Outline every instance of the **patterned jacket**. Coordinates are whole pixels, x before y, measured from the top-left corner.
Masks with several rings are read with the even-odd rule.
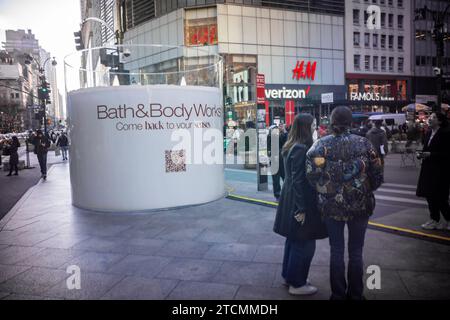
[[[357,217],[368,217],[372,215],[375,207],[375,200],[373,192],[383,183],[383,171],[381,161],[376,150],[367,138],[347,133],[340,135],[333,135],[327,136],[317,141],[308,152],[306,165],[307,177],[318,193],[318,206],[323,217],[329,217],[339,221],[347,221]]]

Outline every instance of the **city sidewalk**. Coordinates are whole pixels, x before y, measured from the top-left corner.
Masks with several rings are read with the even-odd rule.
[[[39,180],[41,176],[37,157],[32,151],[29,155],[30,161],[30,166],[32,169],[19,170],[19,176],[6,177],[7,171],[3,171],[3,166],[0,166],[0,219],[14,206],[30,187],[34,186]],[[62,156],[55,157],[55,151],[48,151],[48,164],[49,168],[53,164],[62,162]],[[25,165],[27,164],[26,157],[25,147],[21,147],[19,150],[19,159],[25,161]],[[2,162],[6,164],[9,160],[9,157],[2,156]]]
[[[225,199],[194,207],[135,214],[110,214],[89,212],[72,207],[71,202],[68,163],[52,165],[47,181],[39,183],[27,192],[15,206],[0,222],[0,298],[7,299],[328,299],[330,295],[329,280],[329,248],[327,240],[318,241],[309,280],[319,288],[319,293],[312,297],[302,298],[289,296],[280,276],[284,239],[272,232],[275,210],[271,208]],[[366,298],[373,299],[448,299],[450,290],[450,247],[443,245],[376,231],[368,230],[365,251],[365,264],[381,266],[381,290],[366,290]],[[81,271],[81,290],[67,290],[66,279],[70,276],[65,270],[72,265],[79,266]]]

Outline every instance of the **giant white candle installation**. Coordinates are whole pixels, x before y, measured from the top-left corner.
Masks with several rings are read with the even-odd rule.
[[[71,144],[70,149],[70,168],[73,204],[78,207],[91,210],[121,212],[168,208],[205,203],[218,199],[224,195],[223,154],[222,140],[223,116],[220,89],[212,87],[163,85],[100,87],[75,90],[68,93],[68,119]]]

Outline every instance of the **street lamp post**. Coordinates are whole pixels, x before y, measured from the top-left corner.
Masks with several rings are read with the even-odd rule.
[[[429,13],[433,16],[434,22],[434,26],[433,33],[435,40],[437,51],[437,65],[434,71],[437,77],[437,106],[436,111],[441,113],[442,107],[442,87],[443,71],[444,43],[444,31],[445,23],[444,23],[447,13],[450,8],[450,3],[442,13],[432,11],[426,6],[421,9],[416,9],[415,13],[416,13],[415,21],[422,20],[426,20],[426,14]]]
[[[45,135],[47,135],[47,126],[46,107],[46,103],[49,97],[48,94],[49,92],[47,88],[47,83],[45,75],[45,69],[46,63],[52,58],[48,57],[41,66],[39,61],[29,54],[25,54],[25,59],[26,57],[25,63],[30,65],[33,60],[38,66],[38,70],[39,74],[38,77],[38,83],[40,82],[38,89],[38,99],[40,100],[40,104],[43,111],[44,131]],[[52,66],[56,66],[58,64],[53,56]],[[44,94],[44,89],[47,89],[46,93]]]

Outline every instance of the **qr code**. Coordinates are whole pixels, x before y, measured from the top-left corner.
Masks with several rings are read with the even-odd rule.
[[[185,172],[186,170],[186,151],[184,150],[166,150],[165,153],[165,160],[166,172]]]

